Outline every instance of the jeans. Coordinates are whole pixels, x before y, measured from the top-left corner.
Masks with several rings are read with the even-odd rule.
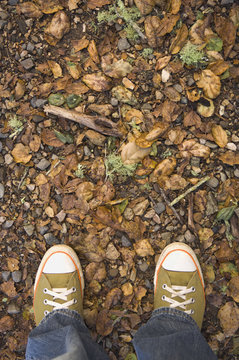
[[[138,360],[216,360],[217,358],[212,351],[202,335],[195,321],[188,315],[183,312],[176,309],[166,308],[161,308],[154,311],[149,321],[138,330],[133,340],[133,344],[137,355]],[[26,360],[47,360],[51,359],[58,360],[109,360],[108,356],[99,345],[92,340],[89,332],[81,317],[77,312],[66,309],[51,311],[29,335],[26,353]]]

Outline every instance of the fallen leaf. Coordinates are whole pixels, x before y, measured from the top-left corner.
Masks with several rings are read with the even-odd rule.
[[[142,298],[146,295],[147,291],[147,289],[146,289],[142,286],[138,286],[135,290],[135,297],[137,301],[141,301]]]
[[[155,0],[135,0],[135,4],[139,10],[142,15],[148,15],[153,9],[155,5]]]
[[[168,65],[169,62],[171,58],[170,54],[169,56],[166,56],[158,59],[156,63],[155,70],[157,71],[161,70]]]
[[[232,278],[229,283],[228,290],[228,296],[231,296],[235,302],[239,302],[239,276],[236,276]]]
[[[126,88],[126,87],[120,85],[115,87],[112,90],[112,96],[116,98],[117,98],[117,100],[122,102],[123,103],[131,105],[135,105],[137,104],[137,100],[134,95],[134,93]]]
[[[177,90],[172,87],[166,87],[164,91],[164,93],[171,101],[175,102],[179,102],[181,100],[181,96]]]
[[[3,332],[11,331],[14,327],[15,323],[13,318],[7,315],[3,316],[0,320],[0,333],[5,333]]]
[[[70,11],[74,10],[78,8],[78,4],[79,0],[68,0],[68,7]]]
[[[8,271],[9,270],[11,272],[18,270],[19,270],[19,260],[16,259],[12,257],[8,257],[7,260]]]
[[[144,117],[143,113],[139,110],[135,109],[131,109],[127,111],[125,115],[125,119],[127,122],[134,121],[137,125],[143,122]]]
[[[100,63],[100,61],[98,53],[95,42],[94,40],[91,40],[88,46],[88,50],[89,54],[92,59],[96,64]]]
[[[20,163],[27,164],[30,160],[32,157],[31,153],[30,155],[29,152],[30,150],[28,146],[24,146],[22,143],[17,143],[12,151],[12,154],[14,159],[16,163]]]
[[[121,153],[121,158],[123,163],[127,165],[131,164],[135,164],[143,160],[143,158],[147,156],[151,151],[151,147],[147,148],[142,148],[138,146],[135,142],[129,142],[123,146]]]
[[[200,128],[201,126],[201,120],[200,116],[196,114],[192,109],[189,113],[188,112],[184,118],[184,119],[183,123],[185,127],[191,126],[195,126],[196,128]]]
[[[108,316],[108,309],[107,311],[106,309],[99,312],[97,317],[96,328],[98,334],[102,336],[106,336],[108,335],[112,332],[113,328],[113,322]]]
[[[102,69],[106,75],[115,78],[119,78],[124,77],[129,73],[132,71],[132,65],[122,59],[121,59],[117,61],[112,61],[111,57],[110,60],[107,56],[102,57],[102,60],[101,65]]]
[[[54,131],[46,128],[42,130],[41,136],[42,142],[50,146],[56,147],[60,147],[64,145],[64,143],[58,139]]]
[[[186,25],[184,24],[182,24],[181,28],[177,30],[175,38],[173,39],[171,44],[169,50],[171,53],[172,54],[176,54],[182,49],[186,42],[188,37],[188,30]]]
[[[60,93],[57,93],[53,94],[53,93],[49,95],[48,100],[49,104],[57,106],[60,106],[64,104],[65,103],[65,99],[64,95]]]
[[[212,128],[212,135],[214,139],[214,140],[219,147],[223,148],[227,145],[228,141],[227,133],[226,132],[221,126],[222,125],[213,125]]]
[[[75,62],[67,61],[66,63],[66,67],[69,73],[72,77],[73,78],[76,80],[78,80],[81,74],[81,70],[82,71],[79,65],[80,64],[73,63]]]
[[[154,255],[154,251],[151,245],[147,239],[141,239],[143,240],[136,241],[134,245],[134,248],[137,255],[143,257],[150,255],[152,256]]]
[[[176,127],[175,129],[171,129],[168,133],[168,137],[171,142],[177,145],[181,144],[186,136],[187,134],[187,132],[186,131]]]
[[[113,106],[110,104],[90,104],[88,107],[88,109],[106,117],[112,114],[113,110]]]
[[[201,96],[200,93],[200,92],[202,92],[197,89],[191,89],[193,90],[188,90],[186,91],[188,99],[192,102],[198,101],[199,100]]]
[[[234,302],[228,302],[223,306],[221,307],[218,313],[218,318],[220,322],[220,324],[223,330],[226,337],[233,336],[236,332],[238,330],[239,324],[239,310],[237,306]]]
[[[45,40],[51,45],[55,46],[58,42],[70,29],[70,22],[68,17],[63,10],[58,12],[57,13],[56,12],[51,21],[45,29]]]
[[[194,74],[194,77],[197,82],[197,86],[203,89],[205,96],[211,99],[215,98],[220,94],[221,86],[220,78],[216,75],[210,70],[202,70],[200,74]]]
[[[181,112],[182,111],[178,104],[169,100],[166,100],[161,106],[161,114],[163,118],[163,120],[167,122],[171,122],[175,121]]]
[[[23,15],[30,18],[41,18],[43,15],[42,11],[40,9],[37,5],[32,2],[25,2],[19,5],[19,6],[21,13],[25,14]]]
[[[173,14],[177,14],[179,12],[181,5],[181,0],[170,0],[169,7],[169,12]]]
[[[224,163],[232,166],[237,165],[239,165],[239,154],[238,152],[228,151],[219,156],[219,160],[220,160]]]
[[[84,37],[78,40],[73,40],[72,43],[73,47],[75,51],[76,52],[77,52],[85,48],[89,45],[89,41],[84,35]]]
[[[162,42],[163,41],[161,37],[172,31],[178,20],[180,16],[178,15],[172,15],[168,14],[170,15],[165,15],[163,19],[158,18],[160,17],[154,16],[148,16],[145,21],[145,32],[148,39],[148,43],[150,47],[155,48],[159,46],[161,46]]]
[[[20,99],[24,96],[26,89],[25,82],[23,80],[19,79],[17,82],[16,86],[14,90],[15,96],[15,100],[19,100]]]
[[[197,108],[197,112],[201,115],[205,117],[210,117],[214,114],[215,108],[214,104],[212,100],[208,98],[201,98],[198,103]]]
[[[185,140],[180,146],[179,144],[179,149],[182,157],[188,157],[192,156],[199,157],[208,158],[210,154],[210,148],[206,146],[196,142],[196,140],[192,139],[188,140]]]
[[[94,73],[92,74],[87,74],[82,77],[82,81],[91,89],[99,92],[109,90],[111,87],[112,86],[110,78],[101,73]]]
[[[166,176],[171,175],[174,170],[176,166],[176,160],[174,157],[170,157],[168,158],[163,160],[156,166],[152,175],[152,179],[155,177]]]
[[[161,121],[163,122],[157,121],[159,122],[156,122],[151,131],[146,135],[145,139],[150,142],[157,139],[158,138],[166,132],[166,131],[169,127],[169,123],[165,122]]]
[[[181,176],[177,174],[174,174],[169,177],[169,178],[165,180],[165,189],[175,190],[179,190],[183,189],[187,186],[188,182]]]
[[[227,58],[231,51],[235,43],[236,35],[236,30],[237,28],[230,19],[224,17],[217,14],[216,13],[214,17],[215,29],[216,31],[219,36],[223,41],[224,54],[225,58]]]
[[[213,233],[212,229],[208,228],[201,228],[198,233],[199,237],[199,239],[201,242],[206,241],[210,238],[213,237],[214,233]]]
[[[0,286],[1,291],[8,296],[8,297],[13,298],[16,296],[17,296],[17,294],[13,280],[10,280],[6,282],[3,282]]]
[[[115,260],[119,258],[120,254],[118,250],[116,248],[112,243],[110,243],[107,248],[106,253],[106,258],[110,260]]]
[[[133,294],[133,285],[132,287],[131,283],[127,282],[123,284],[121,288],[124,295],[124,296],[128,296]]]
[[[38,175],[37,176],[35,180],[36,185],[38,186],[43,185],[49,182],[48,181],[48,180],[46,176],[42,173],[41,173]]]
[[[90,9],[101,8],[102,6],[111,4],[111,0],[88,0],[87,3],[87,7]]]
[[[82,95],[83,94],[87,93],[89,91],[89,87],[88,87],[84,84],[82,82],[78,82],[72,83],[68,82],[65,88],[65,91],[70,94]]]
[[[45,75],[51,75],[51,68],[50,70],[49,66],[47,62],[43,62],[45,63],[39,64],[36,66],[36,70],[39,71]]]
[[[49,67],[53,74],[54,78],[58,78],[62,76],[62,71],[61,67],[57,62],[50,60],[47,61]]]
[[[215,75],[222,75],[225,71],[229,69],[229,63],[226,62],[222,59],[220,59],[216,61],[209,64],[207,68],[208,69],[212,71]]]

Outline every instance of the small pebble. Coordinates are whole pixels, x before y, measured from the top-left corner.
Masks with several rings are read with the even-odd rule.
[[[111,100],[110,101],[112,106],[118,106],[118,100],[115,98],[111,98]]]
[[[34,68],[34,64],[31,58],[27,58],[29,59],[26,59],[22,61],[21,60],[21,64],[26,70],[30,70],[33,66]]]
[[[2,151],[3,145],[1,141],[0,142],[0,153]]]
[[[43,171],[44,170],[48,168],[51,164],[47,159],[44,158],[40,160],[40,162],[36,165],[36,169],[37,168]]]
[[[208,141],[206,141],[205,145],[212,149],[214,149],[218,148],[218,145],[212,142]]]
[[[48,230],[48,226],[41,226],[39,230],[39,232],[41,235],[45,235],[46,234]]]
[[[205,139],[201,139],[199,140],[200,144],[205,145],[206,144],[206,140]]]
[[[183,90],[181,85],[179,84],[175,84],[173,87],[174,89],[180,93],[182,93]]]
[[[193,78],[191,78],[193,77],[189,78],[187,82],[188,86],[192,86],[195,82]]]
[[[148,265],[146,261],[144,262],[143,263],[139,265],[139,269],[143,272],[144,272],[148,269]]]
[[[207,181],[207,185],[213,188],[216,188],[219,184],[219,182],[217,178],[215,177],[213,177]]]
[[[146,278],[145,283],[146,288],[151,289],[153,288],[153,286],[151,282],[147,279]]]
[[[160,202],[158,202],[154,207],[155,212],[159,215],[166,210],[164,209],[166,208],[164,203]]]
[[[8,281],[10,279],[10,275],[11,275],[10,271],[2,271],[1,275],[2,273],[2,277],[3,281]]]
[[[123,235],[121,238],[121,240],[122,246],[126,247],[130,247],[131,246],[131,242],[130,241],[127,237]]]
[[[27,46],[27,51],[31,53],[32,53],[35,47],[34,44],[33,45],[30,41]]]
[[[236,144],[230,142],[230,144],[229,142],[226,146],[226,148],[232,151],[236,151],[237,149],[237,148]]]
[[[0,183],[0,199],[2,199],[4,195],[5,190],[4,185]]]
[[[119,51],[123,51],[129,49],[131,46],[126,38],[123,38],[119,40],[118,43],[118,47]]]
[[[62,210],[55,216],[57,217],[59,222],[63,222],[66,216],[66,213]]]
[[[26,225],[23,227],[28,236],[31,236],[33,234],[34,230],[34,226],[30,224],[28,225]]]
[[[189,231],[191,230],[187,230],[184,235],[186,241],[190,243],[194,241],[195,240],[195,236]]]
[[[8,0],[8,4],[12,6],[17,5],[19,0]]]
[[[16,314],[20,312],[20,308],[15,304],[14,303],[10,303],[8,306],[7,310],[8,314]]]
[[[13,281],[17,283],[21,281],[22,276],[22,272],[18,270],[12,272],[12,277]]]
[[[13,220],[8,220],[3,224],[2,228],[3,226],[3,229],[7,229],[11,228],[14,222]]]
[[[8,13],[4,11],[0,11],[0,19],[5,20],[7,19],[9,15],[8,14]]]
[[[117,276],[118,274],[118,269],[110,269],[109,272],[109,276],[113,278]]]
[[[9,165],[13,162],[13,158],[10,154],[6,154],[4,157],[5,162],[8,166]]]
[[[7,23],[8,22],[4,20],[0,20],[0,30],[2,30]]]
[[[182,97],[180,101],[182,104],[187,104],[188,103],[188,99],[186,97]]]
[[[84,146],[84,155],[87,156],[91,156],[91,152],[89,148],[86,146]]]
[[[167,70],[163,69],[162,71],[161,78],[162,82],[166,83],[169,79],[170,78],[170,74]]]
[[[171,232],[163,232],[165,233],[161,233],[161,239],[166,241],[170,241],[170,240],[172,236]]]
[[[48,245],[52,245],[59,244],[59,240],[51,233],[46,233],[44,236],[45,240]]]
[[[239,178],[239,169],[236,169],[234,172],[235,177]]]

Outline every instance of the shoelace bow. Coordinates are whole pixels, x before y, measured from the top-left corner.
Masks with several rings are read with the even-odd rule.
[[[162,296],[162,300],[167,302],[170,303],[170,308],[177,308],[177,307],[184,310],[184,312],[188,314],[192,314],[194,311],[190,309],[191,310],[186,310],[186,305],[194,303],[196,301],[192,298],[186,300],[186,294],[190,293],[195,292],[195,287],[187,288],[187,286],[178,286],[172,285],[172,287],[169,287],[169,286],[165,284],[161,287],[164,287],[162,288],[170,293],[171,293],[171,298],[168,297],[164,295]],[[176,300],[172,299],[176,297],[180,297],[180,298],[185,301],[180,302]]]
[[[50,290],[46,288],[43,291],[44,293],[49,295],[53,297],[53,299],[52,301],[47,299],[44,300],[44,304],[47,305],[49,305],[53,307],[53,310],[60,309],[68,309],[68,307],[76,303],[77,301],[76,299],[72,299],[68,301],[67,300],[67,296],[73,293],[74,292],[76,292],[76,290],[73,286],[72,288],[68,290],[67,288],[54,288],[51,290]],[[63,303],[60,303],[53,300],[58,300],[56,299],[60,299],[66,302]],[[46,310],[44,313],[45,313],[45,315],[49,313],[50,312]]]

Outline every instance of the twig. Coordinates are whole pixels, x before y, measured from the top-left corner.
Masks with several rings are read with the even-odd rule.
[[[199,187],[204,183],[210,179],[210,176],[207,176],[202,179],[196,184],[190,188],[182,194],[180,195],[176,198],[170,203],[170,206],[174,206],[177,203],[187,195],[195,190]]]
[[[182,224],[183,226],[184,223],[181,217],[173,206],[172,204],[171,206],[171,204],[167,198],[167,197],[163,189],[159,187],[159,189],[166,203],[171,209],[178,220],[179,220],[180,224]]]
[[[194,195],[192,194],[191,193],[189,197],[188,214],[188,228],[194,232],[195,232],[195,226],[193,218],[193,203]]]
[[[23,175],[20,181],[18,187],[18,191],[20,189],[28,173],[29,169],[30,168],[25,168]]]
[[[112,121],[105,117],[101,116],[92,116],[77,112],[77,111],[73,110],[69,110],[59,107],[51,105],[47,105],[44,107],[44,111],[48,114],[48,113],[63,117],[67,119],[71,120],[89,128],[94,129],[94,130],[106,135],[118,137],[122,137],[122,136],[121,132],[117,129],[117,125]]]

